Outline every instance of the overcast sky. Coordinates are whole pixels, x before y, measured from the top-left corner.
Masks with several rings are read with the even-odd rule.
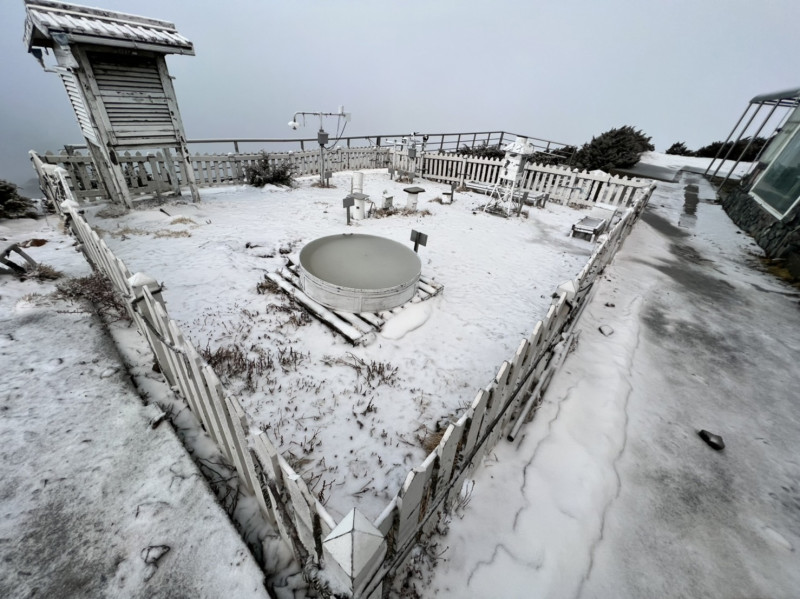
[[[658,151],[682,140],[692,149],[726,137],[754,95],[800,86],[796,57],[800,3],[796,0],[601,0],[439,0],[318,0],[283,2],[252,0],[89,0],[85,4],[172,21],[195,46],[196,56],[169,56],[168,60],[188,138],[219,137],[313,137],[317,124],[292,132],[286,125],[295,111],[336,111],[339,104],[354,115],[346,133],[353,135],[502,130],[578,145],[615,126],[632,125],[651,136]],[[0,70],[3,86],[0,120],[0,177],[24,184],[32,175],[27,150],[59,150],[65,144],[83,141],[58,76],[43,72],[22,43],[25,12],[22,0],[0,0]]]

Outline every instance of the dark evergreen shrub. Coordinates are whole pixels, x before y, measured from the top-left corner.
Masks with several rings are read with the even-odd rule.
[[[694,152],[688,149],[684,142],[676,142],[671,146],[667,149],[665,153],[669,155],[689,156],[693,156],[696,154]]]
[[[0,218],[37,218],[38,214],[32,201],[24,196],[19,195],[16,184],[0,179]]]
[[[700,148],[693,154],[700,157],[713,158],[717,156],[724,158],[727,154],[730,159],[736,160],[740,159],[745,162],[754,162],[768,140],[762,137],[757,137],[750,143],[751,137],[741,139],[736,142],[730,141],[726,142],[720,141],[716,141]],[[750,144],[749,148],[746,147]]]
[[[630,126],[624,126],[619,128],[612,129],[592,139],[592,141],[584,144],[576,154],[574,164],[579,168],[589,170],[601,169],[607,171],[617,168],[624,168],[634,166],[638,161],[641,153],[655,149],[649,137]]]
[[[489,146],[485,141],[481,146],[469,147],[465,145],[457,151],[458,154],[464,156],[482,158],[503,158],[505,154],[504,150],[499,145]]]
[[[568,165],[578,149],[574,146],[563,146],[563,147],[546,151],[540,151],[536,152],[531,156],[530,161],[537,164],[548,165]]]
[[[283,162],[273,165],[270,164],[266,153],[261,152],[261,158],[258,159],[255,165],[245,167],[245,178],[248,185],[258,187],[262,187],[268,184],[278,185],[282,185],[291,187],[294,182],[294,167],[288,162]]]

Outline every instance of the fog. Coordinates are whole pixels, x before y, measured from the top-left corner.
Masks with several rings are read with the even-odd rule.
[[[172,21],[195,46],[196,56],[168,56],[188,139],[226,137],[313,137],[316,122],[293,132],[285,125],[296,111],[336,111],[340,104],[353,114],[346,133],[351,135],[502,130],[578,145],[615,126],[631,125],[644,131],[661,151],[680,140],[692,149],[726,137],[753,96],[800,85],[791,68],[799,9],[795,0],[710,2],[698,0],[651,3],[619,0],[567,0],[560,2],[486,0],[381,2],[356,0],[290,2],[181,0],[92,0],[94,6]],[[22,0],[4,0],[0,6],[0,69],[4,83],[0,121],[0,177],[24,184],[33,176],[26,151],[58,151],[65,144],[83,141],[58,76],[44,72],[22,44],[25,12]]]

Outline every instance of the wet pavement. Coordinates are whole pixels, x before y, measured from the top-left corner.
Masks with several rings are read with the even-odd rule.
[[[452,524],[429,596],[564,597],[796,597],[800,582],[797,553],[800,546],[800,409],[796,382],[800,352],[800,292],[765,271],[754,242],[735,227],[714,199],[714,189],[697,173],[681,172],[674,183],[660,183],[645,213],[604,275],[579,325],[580,342],[548,389],[543,405],[518,448],[502,444],[476,479],[471,505]],[[704,429],[722,436],[726,448],[716,452],[697,435]],[[597,330],[601,325],[614,331],[608,338]]]

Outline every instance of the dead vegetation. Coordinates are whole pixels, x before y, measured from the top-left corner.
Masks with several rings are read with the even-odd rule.
[[[39,263],[34,267],[24,272],[20,278],[24,280],[50,281],[59,279],[64,276],[62,272],[48,265]]]
[[[172,231],[170,230],[162,229],[154,232],[153,235],[154,238],[186,238],[191,237],[191,232],[184,230]]]
[[[428,209],[419,210],[401,209],[392,208],[376,209],[372,213],[372,218],[385,218],[393,216],[421,216],[423,217],[433,215]]]
[[[278,294],[282,292],[281,287],[271,279],[265,275],[264,279],[259,282],[256,287],[257,294]]]
[[[209,345],[200,351],[201,355],[223,382],[229,382],[235,379],[241,381],[247,391],[252,392],[257,390],[262,377],[266,378],[265,382],[274,384],[275,380],[265,374],[275,371],[275,362],[270,352],[254,344],[247,350],[237,344],[225,345],[212,350]]]
[[[334,358],[327,356],[322,359],[323,363],[329,366],[336,364],[348,366],[355,371],[357,379],[373,389],[381,385],[394,386],[397,382],[397,376],[398,368],[393,366],[388,362],[378,362],[373,360],[368,362],[349,352],[345,358]]]
[[[186,217],[178,217],[169,222],[170,225],[179,225],[183,224],[188,225],[197,225],[197,223],[190,218]]]
[[[127,214],[128,210],[125,207],[117,205],[109,205],[99,210],[95,213],[95,217],[105,219],[117,218]]]
[[[112,231],[107,231],[111,236],[119,238],[124,239],[130,236],[142,236],[147,235],[150,233],[144,229],[138,228],[134,228],[126,226],[124,227],[120,227]],[[99,235],[102,230],[98,228],[97,231]]]
[[[57,285],[56,297],[72,302],[87,301],[92,305],[95,312],[105,320],[109,322],[125,321],[130,322],[130,318],[125,304],[114,289],[109,279],[97,272],[96,272],[86,277],[70,278]]]
[[[426,432],[425,436],[421,438],[420,437],[421,445],[428,455],[437,448],[441,441],[446,431],[447,430],[441,430],[436,432]]]

